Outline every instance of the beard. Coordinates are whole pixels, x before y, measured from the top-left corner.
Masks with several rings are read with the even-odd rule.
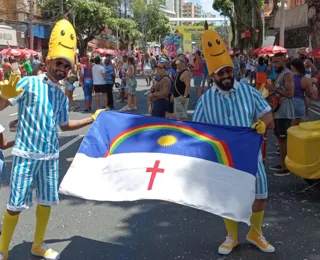
[[[62,71],[62,70],[49,68],[49,72],[52,77],[58,81],[59,81],[67,77],[67,73],[66,71]]]
[[[284,67],[283,66],[279,66],[281,67],[275,68],[275,72],[277,73],[281,73],[283,71]]]
[[[304,55],[300,55],[299,57],[303,62],[305,60],[305,56]]]
[[[228,77],[226,78],[221,79],[218,81],[216,80],[215,82],[218,87],[222,90],[225,91],[229,91],[233,88],[234,82],[234,78],[232,77]]]

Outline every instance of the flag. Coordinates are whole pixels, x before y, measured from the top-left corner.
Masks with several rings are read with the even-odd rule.
[[[107,111],[100,114],[87,133],[75,157],[60,186],[60,193],[90,200],[103,201],[132,201],[146,199],[164,200],[192,207],[234,220],[249,224],[252,205],[255,199],[255,176],[257,171],[259,150],[263,138],[250,128],[224,126],[191,122],[181,122],[160,118],[117,112]]]

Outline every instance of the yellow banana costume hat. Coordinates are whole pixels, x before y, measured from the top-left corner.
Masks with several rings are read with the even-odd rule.
[[[74,29],[71,23],[67,19],[63,19],[58,21],[54,27],[51,34],[49,42],[49,50],[47,58],[48,60],[60,58],[63,58],[67,60],[72,64],[74,63],[77,43],[76,34]]]
[[[234,67],[234,65],[231,59],[226,46],[223,40],[219,34],[215,31],[211,30],[208,30],[208,26],[205,26],[205,30],[202,37],[202,47],[204,55],[208,69],[209,75],[213,75],[212,74],[217,72],[224,67]]]

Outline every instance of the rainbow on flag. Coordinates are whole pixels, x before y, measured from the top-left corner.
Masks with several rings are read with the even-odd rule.
[[[60,188],[61,193],[90,200],[105,201],[131,201],[145,199],[156,199],[168,201],[196,208],[238,221],[250,223],[251,210],[255,197],[255,177],[257,170],[259,149],[263,138],[250,128],[222,126],[190,122],[183,122],[139,115],[108,111],[100,114],[86,135],[76,155],[72,164],[62,182]]]

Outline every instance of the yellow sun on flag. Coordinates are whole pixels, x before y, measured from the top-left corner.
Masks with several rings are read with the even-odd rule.
[[[158,144],[163,147],[167,147],[173,145],[177,142],[177,138],[175,136],[171,135],[163,135],[165,136],[161,136],[157,141]]]

